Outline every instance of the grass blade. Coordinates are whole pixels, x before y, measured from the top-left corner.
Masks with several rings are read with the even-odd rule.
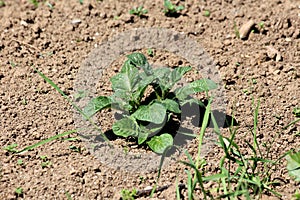
[[[90,117],[85,114],[82,109],[81,109],[74,103],[72,101],[55,83],[45,75],[41,72],[38,70],[34,68],[35,71],[48,83],[64,97],[78,112],[94,126],[95,130],[97,130],[104,139],[108,143],[110,147],[111,145],[108,139],[102,132],[100,128],[92,121]]]
[[[60,138],[71,134],[74,133],[78,132],[79,131],[75,129],[75,130],[68,131],[54,136],[47,139],[41,141],[29,146],[24,148],[24,149],[21,150],[16,152],[16,153],[21,154],[19,153],[23,153],[30,150],[34,150],[33,149],[38,147],[42,145],[52,141]]]
[[[178,200],[182,199],[181,198],[178,182],[178,178],[176,178],[176,199]]]
[[[88,119],[89,117],[74,103],[72,101],[56,84],[45,75],[43,73],[38,70],[34,68],[35,71],[48,83],[63,96],[77,111],[86,118]]]
[[[188,179],[187,184],[188,194],[188,198],[189,200],[193,200],[193,183],[192,176],[189,170],[185,170],[186,174],[187,172]]]

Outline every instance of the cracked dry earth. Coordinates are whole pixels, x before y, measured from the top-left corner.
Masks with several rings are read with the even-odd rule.
[[[247,0],[176,1],[177,6],[182,4],[185,8],[178,17],[168,17],[164,15],[162,1],[142,1],[84,0],[82,4],[76,0],[62,1],[50,0],[46,2],[41,1],[37,7],[25,0],[4,0],[5,4],[0,7],[0,118],[0,199],[67,199],[69,194],[72,199],[119,199],[121,190],[136,188],[140,191],[154,184],[158,172],[125,172],[108,167],[87,150],[82,140],[56,140],[19,155],[11,153],[2,149],[11,144],[18,144],[18,150],[55,135],[75,128],[72,106],[34,71],[36,67],[52,80],[71,98],[74,94],[74,83],[81,65],[92,50],[117,34],[136,28],[147,27],[165,28],[183,33],[201,45],[213,60],[221,76],[226,99],[226,114],[234,117],[239,124],[236,141],[244,153],[250,151],[244,141],[251,141],[251,129],[253,125],[253,113],[252,98],[261,100],[258,121],[258,142],[268,147],[263,149],[265,155],[269,149],[269,159],[276,159],[291,149],[299,149],[300,142],[299,131],[299,123],[282,130],[285,126],[296,118],[291,111],[300,104],[300,2],[296,0],[267,0],[263,1]],[[164,168],[157,186],[171,186],[154,194],[153,199],[176,199],[175,185],[176,179],[183,184],[188,183],[184,165],[176,163]],[[274,189],[282,195],[281,199],[291,199],[300,185],[288,175],[286,168],[286,160],[282,159],[272,174],[273,178],[278,178],[281,182]],[[212,173],[218,172],[219,161],[223,154],[222,149],[215,145],[205,157],[208,163],[206,170]],[[140,5],[149,10],[145,17],[141,18],[129,14],[129,10]],[[179,64],[175,57],[163,57],[161,52],[154,60],[160,60],[168,66]],[[273,194],[263,194],[262,199],[278,199]],[[194,156],[197,152],[196,145],[191,145],[189,152]],[[221,133],[228,136],[229,128],[224,128]],[[24,189],[21,195],[16,194],[17,187]],[[198,199],[202,198],[200,190],[195,192]],[[244,39],[237,39],[237,29]],[[187,200],[187,191],[183,188],[182,193]],[[77,137],[75,133],[62,139]],[[210,11],[210,16],[205,16],[204,10]],[[250,33],[244,25],[251,25]],[[139,199],[146,199],[150,197],[144,196]],[[207,187],[216,185],[208,183]]]

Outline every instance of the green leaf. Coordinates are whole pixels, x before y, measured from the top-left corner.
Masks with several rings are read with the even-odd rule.
[[[134,88],[133,88],[135,92],[134,92],[133,96],[134,100],[139,101],[140,101],[140,100],[143,96],[144,92],[148,85],[150,85],[155,79],[156,78],[152,75],[148,76],[144,73],[141,73],[140,76],[140,80],[136,83],[138,84],[135,84]]]
[[[171,73],[171,70],[168,68],[159,68],[154,70],[154,74],[155,78],[159,81],[157,82],[161,90],[164,92],[170,89],[170,85],[171,87],[172,83],[170,83],[170,77],[169,77]]]
[[[201,79],[190,83],[190,84],[196,93],[197,92],[203,92],[215,89],[218,87],[216,83],[213,81],[209,79]]]
[[[293,110],[293,114],[297,117],[300,117],[300,107],[295,107]]]
[[[127,57],[131,62],[133,64],[138,67],[141,67],[147,75],[152,75],[153,73],[152,67],[151,67],[146,58],[142,53],[133,53],[127,56]]]
[[[163,134],[159,136],[155,136],[148,142],[147,143],[151,149],[155,152],[159,154],[162,154],[166,148],[173,145],[173,138],[170,134],[166,133]]]
[[[126,111],[130,111],[132,108],[132,106],[130,104],[130,100],[128,94],[126,97],[124,91],[119,90],[115,92],[111,97],[112,102],[111,104],[111,108],[118,110]]]
[[[154,76],[159,79],[166,79],[164,78],[168,77],[171,72],[172,71],[168,68],[164,67],[165,68],[158,68],[154,70]]]
[[[184,9],[184,6],[181,5],[176,7],[176,11],[180,11]]]
[[[138,136],[140,132],[140,128],[138,124],[137,123],[134,118],[129,117],[125,117],[120,120],[114,123],[112,127],[112,129],[115,135],[121,136],[124,137],[134,136],[134,137]]]
[[[184,74],[192,69],[191,67],[178,67],[172,71],[168,68],[159,68],[154,70],[154,75],[157,80],[158,78],[158,83],[160,88],[164,93],[170,91],[175,84],[181,79]]]
[[[100,96],[95,98],[94,98],[84,107],[83,112],[89,117],[93,116],[94,114],[103,109],[107,108],[111,106],[111,98],[109,97],[104,96]]]
[[[188,103],[190,105],[194,104],[198,104],[200,106],[204,108],[205,107],[204,103],[200,100],[193,98],[189,98],[191,99],[186,99],[180,102],[181,107],[182,106]]]
[[[166,91],[167,90],[171,90],[174,85],[179,81],[180,81],[183,75],[192,69],[193,68],[189,66],[187,67],[181,67],[175,68],[172,72],[168,72],[167,76],[162,83],[164,86]]]
[[[141,53],[131,53],[133,54],[127,55],[127,57],[134,65],[138,66],[145,65],[147,62],[147,60],[145,56]]]
[[[143,143],[147,140],[149,133],[150,135],[150,130],[149,130],[145,127],[144,126],[140,126],[141,131],[139,132],[138,139],[138,143],[139,145]]]
[[[171,74],[171,80],[174,84],[180,80],[181,80],[182,76],[191,70],[193,68],[190,66],[187,66],[183,67],[178,67],[173,70]]]
[[[133,117],[139,120],[144,121],[151,122],[155,124],[159,124],[163,123],[164,120],[166,115],[166,109],[162,104],[158,103],[152,103],[154,104],[144,106],[140,106],[138,110],[132,114]]]
[[[190,83],[185,86],[181,88],[176,89],[174,92],[176,96],[179,100],[183,100],[187,98],[190,95],[195,93],[208,91],[217,88],[217,84],[213,81],[209,79],[201,79]]]
[[[164,8],[165,6],[164,13],[166,14],[170,14],[168,13],[172,14],[177,13],[175,12],[180,11],[184,9],[184,7],[182,6],[176,6],[172,4],[169,0],[164,0]]]
[[[164,7],[167,8],[163,11],[166,12],[174,12],[175,8],[175,6],[168,0],[164,0]]]
[[[300,181],[300,152],[296,152],[298,153],[292,154],[291,153],[286,156],[287,162],[288,162],[287,167],[288,171],[290,176],[294,177],[296,181]]]
[[[110,80],[112,84],[112,88],[115,92],[116,91],[120,90],[126,92],[124,93],[128,92],[131,92],[132,86],[132,81],[131,81],[129,76],[127,75],[129,74],[123,73],[119,73],[117,74],[110,79]]]
[[[136,75],[138,72],[138,70],[135,66],[130,60],[126,60],[122,67],[120,72],[123,73],[130,75],[131,74]]]
[[[27,151],[33,150],[33,149],[45,144],[49,142],[51,142],[55,140],[71,134],[74,133],[78,132],[80,130],[76,130],[76,129],[74,130],[66,131],[66,132],[56,135],[53,136],[44,140],[42,140],[32,145],[28,146],[21,150],[17,151],[18,154],[23,153]]]
[[[166,109],[174,113],[181,113],[180,106],[179,108],[179,103],[173,100],[169,99],[165,99],[165,100],[160,101],[164,106]]]
[[[5,150],[9,152],[15,153],[19,151],[15,148],[19,145],[18,144],[14,144],[16,143],[9,145],[3,148]]]

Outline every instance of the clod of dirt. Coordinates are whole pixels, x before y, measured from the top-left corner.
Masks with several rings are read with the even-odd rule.
[[[124,22],[127,23],[132,23],[133,21],[133,16],[129,14],[124,14],[126,15],[122,15],[120,19]]]
[[[256,23],[252,20],[248,21],[247,23],[243,24],[239,31],[240,37],[240,39],[245,40],[243,39],[247,39],[250,33],[252,28],[255,24]]]
[[[274,60],[274,58],[276,62],[281,61],[282,59],[282,57],[279,51],[273,47],[272,46],[268,46],[267,49],[267,55],[269,58]]]

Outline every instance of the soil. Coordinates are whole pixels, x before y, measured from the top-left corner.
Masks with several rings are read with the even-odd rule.
[[[162,1],[142,1],[84,0],[82,4],[78,0],[40,2],[37,7],[28,1],[4,0],[5,6],[0,6],[0,120],[0,199],[67,199],[68,195],[73,199],[119,199],[121,190],[136,188],[141,191],[155,185],[157,171],[129,171],[119,170],[100,160],[99,155],[90,150],[85,140],[74,133],[61,139],[50,142],[22,154],[13,154],[2,149],[11,144],[17,144],[20,149],[66,131],[75,129],[78,125],[74,116],[74,109],[61,95],[37,74],[36,69],[41,71],[62,89],[70,98],[74,98],[78,84],[78,75],[91,57],[96,55],[98,60],[104,59],[97,49],[104,43],[121,33],[139,28],[155,28],[175,31],[200,44],[212,60],[220,76],[226,108],[223,113],[234,118],[238,123],[236,142],[241,148],[241,152],[251,152],[245,141],[251,142],[253,123],[254,102],[260,99],[257,134],[259,143],[264,145],[261,151],[271,159],[275,160],[291,149],[299,150],[300,139],[299,134],[300,128],[299,123],[284,129],[284,127],[294,120],[293,109],[300,106],[300,2],[295,0],[280,1],[276,0],[255,1],[247,0],[176,1],[177,6],[182,4],[185,8],[179,16],[164,16]],[[162,189],[154,194],[155,199],[176,199],[175,184],[177,180],[185,186],[187,182],[186,167],[176,162],[164,166],[158,185]],[[277,167],[272,169],[272,177],[282,181],[274,189],[282,195],[281,199],[291,199],[300,185],[288,175],[286,168],[286,160],[282,159]],[[176,57],[172,53],[154,49],[156,54],[149,60],[171,67],[190,63],[183,57]],[[119,70],[122,57],[110,64],[103,74],[103,81],[95,85],[95,94],[109,94],[111,90],[107,79]],[[205,169],[210,173],[218,172],[220,159],[224,154],[221,148],[215,146],[206,146],[211,150],[202,154],[208,163]],[[128,10],[142,5],[149,11],[144,17],[130,15]],[[197,141],[193,140],[186,147],[194,157],[197,153]],[[106,131],[111,125],[108,119],[100,125]],[[272,194],[266,193],[261,199],[278,199]],[[255,23],[249,31],[243,24],[253,24],[250,19]],[[223,127],[222,134],[229,135],[229,128]],[[23,194],[16,194],[16,188],[23,188]],[[182,189],[183,197],[187,200],[187,189]],[[195,198],[201,198],[201,192],[197,189]],[[188,75],[186,82],[193,81],[193,75]],[[214,138],[209,128],[207,138]],[[210,11],[210,17],[203,14],[206,10]],[[237,28],[243,39],[239,40]],[[145,195],[139,199],[150,198]],[[215,185],[208,183],[207,187]]]

